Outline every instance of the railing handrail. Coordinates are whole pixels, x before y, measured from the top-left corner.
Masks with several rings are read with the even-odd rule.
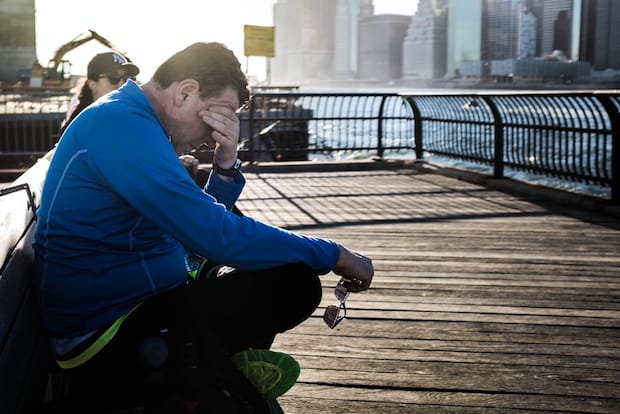
[[[620,193],[618,186],[618,137],[619,132],[617,107],[614,112],[613,99],[618,99],[619,93],[614,91],[515,91],[507,93],[494,91],[435,93],[431,95],[427,93],[341,92],[332,93],[295,91],[288,93],[255,93],[251,99],[267,101],[273,99],[297,101],[302,100],[311,101],[321,99],[379,99],[380,103],[374,112],[358,116],[345,116],[338,114],[328,116],[314,115],[312,120],[333,121],[362,120],[377,120],[376,137],[376,155],[381,158],[389,147],[384,147],[385,124],[390,118],[384,110],[387,98],[400,99],[407,104],[411,112],[411,120],[401,116],[396,119],[413,123],[414,142],[408,148],[415,151],[416,159],[421,159],[425,152],[442,154],[451,157],[492,164],[494,178],[505,177],[504,166],[554,176],[561,176],[573,180],[597,183],[611,188],[611,200],[617,203]],[[493,154],[488,156],[478,153],[467,154],[432,147],[425,126],[432,124],[441,124],[452,127],[460,125],[465,129],[470,128],[470,135],[476,127],[481,135],[485,128],[492,127]],[[436,104],[426,107],[420,105],[420,101],[447,101],[457,99],[468,99],[476,104],[476,109],[487,114],[479,117],[459,117],[462,113]],[[516,121],[507,112],[516,111],[522,103],[532,103],[535,98],[538,106],[536,110],[550,112],[533,122],[523,115]],[[582,136],[593,136],[595,140],[601,140],[602,144],[587,148],[587,152],[600,152],[594,160],[584,160],[578,152],[566,153],[565,147],[590,145],[587,138],[577,143],[582,138],[576,138],[577,133]],[[520,140],[525,135],[535,135],[525,146],[539,145],[531,154],[512,154],[517,161],[506,160],[506,151],[513,151],[509,146]],[[575,119],[578,115],[584,117],[586,112],[604,120],[600,125],[594,120]],[[255,121],[261,117],[252,112],[250,119]],[[551,106],[546,108],[539,101],[548,101]],[[254,105],[251,111],[255,111],[262,105]],[[585,165],[594,165],[595,173]],[[607,159],[611,160],[611,166],[604,165]],[[287,119],[303,120],[294,116]]]
[[[265,160],[306,160],[310,158],[378,157],[407,156],[420,160],[429,154],[492,168],[491,174],[498,179],[513,170],[593,184],[610,191],[609,198],[615,203],[620,203],[620,91],[605,90],[587,91],[438,91],[434,93],[410,91],[347,91],[327,92],[295,90],[282,92],[256,91],[244,111],[240,113],[243,142],[239,154],[251,163]],[[69,96],[18,96],[11,94],[0,95],[0,155],[32,153],[45,153],[55,144],[60,120],[65,117],[60,108],[68,105]]]

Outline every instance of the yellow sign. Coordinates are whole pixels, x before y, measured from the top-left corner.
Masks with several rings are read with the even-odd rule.
[[[244,52],[245,56],[256,56],[275,57],[275,28],[272,26],[258,26],[244,25]]]

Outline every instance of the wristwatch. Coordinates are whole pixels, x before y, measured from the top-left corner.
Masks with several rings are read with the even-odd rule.
[[[233,165],[230,169],[224,169],[219,166],[215,160],[213,162],[213,170],[218,174],[228,177],[234,177],[241,170],[242,162],[240,159],[237,159]]]

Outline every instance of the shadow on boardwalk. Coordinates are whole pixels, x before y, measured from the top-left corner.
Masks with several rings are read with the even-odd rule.
[[[571,209],[549,207],[452,178],[410,169],[270,173],[247,173],[248,185],[238,205],[246,214],[277,225],[314,235],[332,238],[372,256],[377,271],[370,291],[351,296],[347,302],[349,318],[332,332],[321,321],[323,307],[336,302],[332,292],[337,279],[333,274],[324,276],[324,296],[320,309],[304,324],[279,336],[273,348],[295,355],[303,369],[297,385],[280,400],[287,414],[304,413],[613,413],[620,412],[620,219]]]

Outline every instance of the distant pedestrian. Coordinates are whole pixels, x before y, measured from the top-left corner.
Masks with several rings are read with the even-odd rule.
[[[72,98],[66,117],[62,124],[58,135],[61,136],[71,121],[85,108],[104,95],[119,88],[125,83],[127,79],[134,79],[140,73],[139,68],[126,57],[118,52],[106,52],[95,55],[89,62],[87,68],[87,77],[79,87],[77,94]]]

